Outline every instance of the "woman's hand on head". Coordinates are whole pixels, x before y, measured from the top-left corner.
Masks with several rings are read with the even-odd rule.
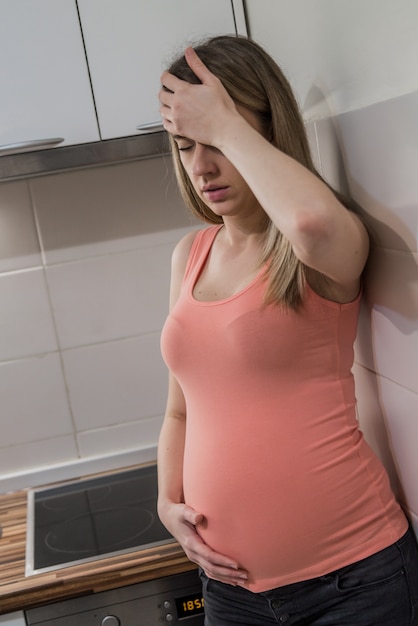
[[[202,144],[218,147],[219,138],[222,133],[222,129],[231,115],[239,115],[233,101],[223,86],[221,82],[204,64],[193,49],[190,47],[185,50],[185,58],[189,66],[200,80],[202,84],[192,84],[178,78],[168,72],[164,72],[161,77],[162,88],[159,93],[160,105],[160,112],[164,127],[171,134],[181,136]]]
[[[209,547],[199,535],[199,525],[205,524],[204,516],[186,505],[181,503],[171,503],[158,509],[163,522],[169,531],[182,547],[187,557],[202,568],[208,577],[233,585],[242,584],[247,578],[245,571],[240,568],[234,560],[216,552]]]

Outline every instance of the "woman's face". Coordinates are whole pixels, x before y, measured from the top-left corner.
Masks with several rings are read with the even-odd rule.
[[[248,185],[230,161],[217,149],[211,146],[197,143],[185,137],[175,137],[179,152],[181,162],[197,194],[208,207],[216,214],[221,216],[244,215],[262,209]],[[245,108],[237,105],[238,110],[251,126],[261,133],[261,125],[257,115]]]

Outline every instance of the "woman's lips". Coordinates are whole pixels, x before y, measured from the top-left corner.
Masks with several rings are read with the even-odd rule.
[[[225,199],[228,193],[228,187],[213,187],[209,188],[203,189],[203,194],[206,200],[213,202],[217,202],[221,201]]]

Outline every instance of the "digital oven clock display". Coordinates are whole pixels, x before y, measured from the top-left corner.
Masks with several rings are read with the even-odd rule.
[[[175,600],[178,617],[180,619],[195,615],[202,614],[204,613],[204,600],[201,593],[197,593],[191,594],[178,598]]]

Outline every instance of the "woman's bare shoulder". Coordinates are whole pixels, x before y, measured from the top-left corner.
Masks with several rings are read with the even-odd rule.
[[[181,238],[179,242],[176,245],[173,252],[173,268],[180,269],[182,268],[185,269],[190,253],[192,246],[197,234],[201,230],[192,230]]]
[[[190,252],[195,238],[199,231],[197,230],[188,233],[177,243],[173,251],[172,257],[171,268],[170,306],[170,310],[173,307],[179,296]]]

